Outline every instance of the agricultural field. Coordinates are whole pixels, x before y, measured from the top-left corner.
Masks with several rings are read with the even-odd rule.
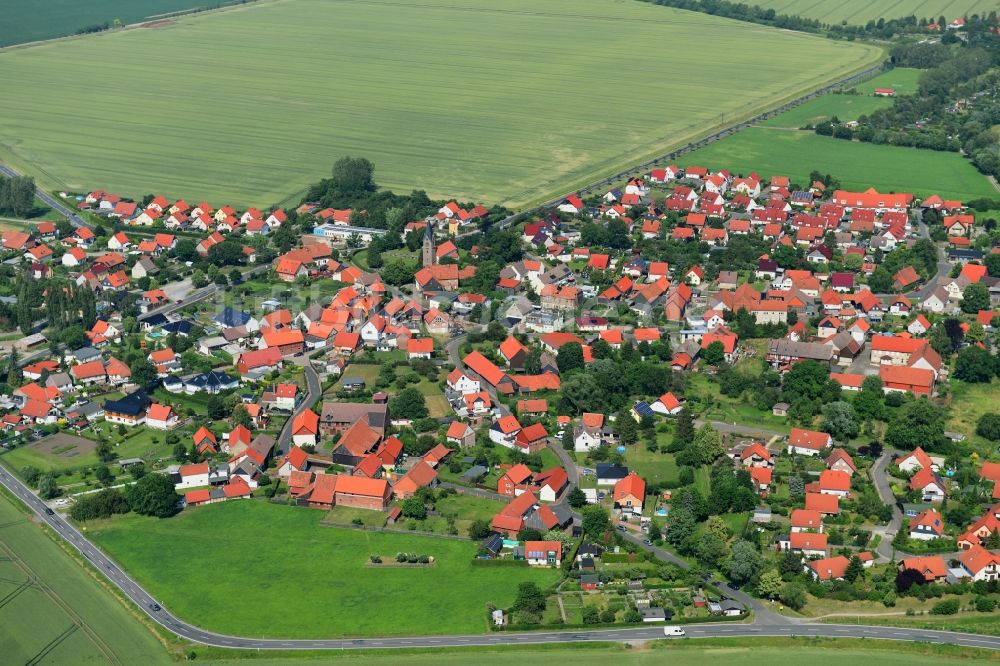
[[[420,187],[432,196],[520,205],[547,199],[686,141],[723,122],[727,124],[881,60],[882,49],[640,3],[597,0],[551,0],[541,10],[534,0],[428,0],[419,3],[285,0],[181,18],[168,28],[123,30],[0,53],[0,85],[6,93],[0,124],[0,158],[54,189],[84,190],[101,187],[137,197],[151,191],[221,204],[262,205],[293,200],[343,155],[363,155],[374,161],[379,184],[402,191]],[[672,55],[661,67],[647,59],[666,45]],[[640,104],[609,103],[609,98],[631,91]],[[704,58],[704,53],[726,53],[724,58]],[[139,107],[144,122],[132,122]]]
[[[778,14],[796,15],[821,21],[828,24],[838,24],[842,22],[853,25],[863,25],[871,20],[901,18],[912,16],[937,21],[942,14],[948,22],[963,15],[983,14],[1000,9],[1000,3],[994,0],[843,0],[836,2],[809,0],[755,0],[752,4],[774,9]]]
[[[866,189],[871,186],[881,191],[908,191],[920,196],[937,193],[944,197],[965,200],[982,197],[995,198],[999,192],[969,162],[957,154],[910,148],[851,142],[817,135],[810,131],[798,131],[767,127],[753,127],[684,156],[678,163],[682,165],[703,165],[711,169],[727,168],[736,173],[749,173],[755,171],[765,178],[778,174],[790,176],[794,182],[804,183],[812,169],[835,175],[847,189]]]
[[[513,601],[518,583],[531,580],[544,587],[558,579],[559,572],[543,569],[477,567],[472,564],[478,546],[472,542],[404,534],[376,533],[320,526],[325,512],[256,501],[239,501],[197,508],[165,521],[131,515],[89,525],[91,537],[177,615],[201,627],[224,633],[293,638],[481,632],[486,629],[486,603],[506,606]],[[411,568],[369,565],[369,554],[393,557],[401,551],[430,555],[438,560],[431,567]],[[192,566],[193,559],[226,564],[222,567]],[[246,598],[248,575],[254,580],[253,598]],[[262,614],[260,602],[264,602],[268,611]]]
[[[107,22],[113,25],[116,18],[124,25],[155,20],[165,14],[202,7],[230,4],[227,0],[206,2],[202,0],[90,0],[83,2],[76,0],[4,0],[4,21],[0,23],[0,47],[56,38],[73,34],[86,27]]]
[[[142,625],[131,612],[96,582],[3,494],[0,498],[0,596],[5,602],[0,607],[0,651],[6,664],[36,663],[46,664],[123,663],[167,664],[172,661],[151,632]]]
[[[828,94],[810,101],[766,121],[761,125],[798,129],[809,124],[814,125],[834,117],[844,121],[855,120],[861,116],[892,105],[891,97],[875,97],[873,93],[876,88],[894,88],[899,96],[916,93],[918,79],[922,70],[898,68],[884,73],[864,83],[854,87],[858,94]]]

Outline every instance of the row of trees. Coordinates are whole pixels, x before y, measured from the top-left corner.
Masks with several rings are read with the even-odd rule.
[[[107,488],[98,492],[77,498],[70,510],[71,517],[75,520],[82,521],[108,517],[132,511],[141,515],[163,518],[175,515],[180,509],[180,497],[175,491],[173,482],[168,475],[160,474],[148,474],[143,476],[135,483],[123,489]]]
[[[25,176],[10,178],[0,175],[0,214],[9,215],[15,217],[27,217],[34,208],[35,184],[33,178]]]

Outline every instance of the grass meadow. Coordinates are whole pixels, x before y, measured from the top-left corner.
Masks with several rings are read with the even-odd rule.
[[[530,580],[544,587],[558,579],[558,572],[546,569],[473,567],[477,546],[474,542],[402,534],[374,533],[319,525],[325,512],[255,501],[242,501],[213,505],[185,511],[173,519],[159,520],[130,515],[90,526],[90,535],[173,612],[196,625],[222,633],[293,638],[328,638],[342,636],[436,634],[485,631],[487,602],[503,607],[512,603],[519,583]],[[431,555],[438,560],[433,566],[414,568],[368,565],[370,553],[393,557],[400,551]]]
[[[752,4],[774,9],[778,14],[797,15],[818,20],[830,24],[838,24],[842,22],[854,25],[865,25],[869,20],[901,18],[911,15],[936,21],[942,15],[949,21],[960,16],[975,14],[985,14],[998,8],[997,3],[993,0],[842,0],[838,2],[810,0],[754,0]]]
[[[813,169],[836,176],[846,189],[862,189],[873,187],[883,192],[904,191],[920,196],[937,193],[944,197],[965,200],[981,197],[996,198],[999,192],[970,163],[958,154],[901,147],[852,142],[817,135],[810,131],[796,131],[770,127],[753,127],[684,156],[678,163],[682,165],[703,165],[711,169],[727,168],[736,173],[756,172],[766,179],[775,174],[788,175],[795,183],[806,183],[809,174]]]
[[[280,0],[244,8],[186,16],[168,28],[120,31],[0,53],[0,86],[6,93],[0,119],[0,158],[32,174],[50,188],[84,190],[101,187],[137,197],[150,191],[220,204],[267,205],[296,198],[305,186],[328,174],[333,161],[345,155],[363,155],[375,162],[378,183],[397,190],[423,189],[433,196],[519,205],[547,199],[689,140],[723,121],[727,124],[880,60],[881,49],[636,2],[500,0],[489,4],[473,0],[376,1]]]
[[[828,94],[808,102],[764,122],[763,126],[799,128],[809,124],[814,125],[835,116],[843,121],[854,120],[863,115],[868,115],[875,111],[892,105],[891,98],[873,96],[875,88],[883,87],[894,88],[899,96],[916,93],[918,78],[922,70],[902,68],[897,68],[884,73],[854,88],[861,94]]]

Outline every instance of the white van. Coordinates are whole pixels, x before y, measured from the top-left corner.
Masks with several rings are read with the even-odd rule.
[[[665,636],[670,637],[682,637],[686,635],[684,629],[679,626],[665,626],[663,629]]]

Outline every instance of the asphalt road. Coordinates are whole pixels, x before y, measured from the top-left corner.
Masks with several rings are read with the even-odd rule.
[[[664,637],[660,626],[594,630],[544,631],[528,633],[496,633],[469,635],[397,637],[353,639],[263,639],[224,635],[206,631],[182,621],[163,608],[154,611],[151,605],[159,603],[81,533],[58,514],[46,514],[47,506],[25,486],[0,467],[0,483],[31,509],[39,521],[44,523],[75,549],[154,621],[183,639],[202,644],[234,649],[304,650],[482,646],[497,645],[523,645],[596,641],[639,642]],[[772,613],[758,612],[753,624],[716,624],[687,625],[685,629],[689,637],[802,636],[845,637],[942,643],[989,649],[1000,649],[1000,637],[921,629],[809,623],[781,618],[781,624]]]
[[[39,188],[36,188],[36,196],[54,210],[65,217],[76,228],[85,227],[93,229],[93,225],[87,222],[73,211],[47,192]],[[9,177],[15,177],[23,175],[4,165],[0,165],[0,172]]]
[[[888,526],[878,531],[882,538],[875,551],[879,557],[887,561],[892,560],[895,554],[895,549],[891,543],[901,525],[903,516],[893,495],[886,471],[887,466],[894,456],[894,451],[886,449],[882,454],[873,464],[869,473],[881,501],[891,506],[893,514]]]

